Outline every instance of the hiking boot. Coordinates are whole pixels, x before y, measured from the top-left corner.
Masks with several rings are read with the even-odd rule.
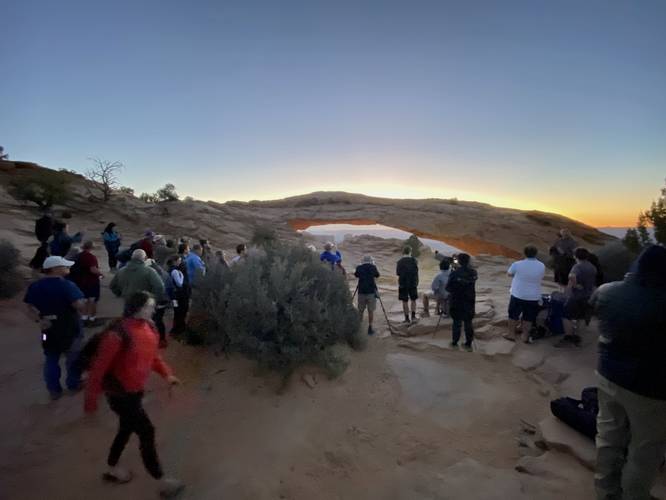
[[[464,350],[468,352],[473,352],[473,346],[470,344],[465,343],[463,346]]]
[[[104,480],[110,482],[114,483],[121,484],[127,483],[131,481],[133,477],[132,473],[128,470],[121,467],[115,466],[111,467],[111,465],[106,472],[102,476]]]
[[[411,319],[412,321],[416,321],[416,314],[413,310],[411,313]]]
[[[161,498],[174,498],[178,495],[184,490],[185,486],[183,482],[177,479],[173,478],[164,478],[160,480],[159,494]]]
[[[411,322],[409,318],[409,316],[405,316],[405,319],[403,321],[404,324],[410,324]]]
[[[369,336],[370,336],[374,335],[375,332],[374,331],[372,327],[373,326],[369,326],[368,328],[368,332],[367,332]]]

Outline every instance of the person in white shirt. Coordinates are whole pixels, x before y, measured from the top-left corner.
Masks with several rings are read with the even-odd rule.
[[[529,333],[535,322],[539,309],[539,305],[541,298],[541,285],[545,272],[545,265],[536,258],[538,251],[534,245],[527,245],[524,250],[525,259],[513,263],[506,274],[512,278],[510,303],[508,309],[508,334],[503,337],[511,341],[516,341],[516,329],[518,321],[522,320],[523,324],[521,337],[524,342],[529,343]]]
[[[235,256],[231,259],[230,266],[233,266],[237,264],[242,261],[246,257],[246,253],[247,249],[245,244],[239,244],[236,248],[237,255]]]

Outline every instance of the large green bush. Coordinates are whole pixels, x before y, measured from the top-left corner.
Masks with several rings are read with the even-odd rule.
[[[10,241],[4,239],[0,241],[0,298],[4,299],[13,297],[21,289],[22,283],[22,276],[18,270],[19,258],[20,253]]]
[[[193,293],[190,327],[198,341],[232,352],[240,352],[281,373],[288,374],[301,364],[316,364],[326,369],[332,377],[344,371],[348,360],[342,359],[336,344],[345,343],[356,349],[364,348],[365,338],[359,333],[360,320],[343,277],[321,264],[317,256],[301,245],[277,243],[261,249],[251,249],[246,260],[228,269],[222,266],[213,267],[198,283]]]
[[[21,201],[34,203],[41,209],[46,209],[59,204],[64,204],[71,196],[71,191],[69,185],[69,181],[66,174],[46,169],[39,170],[24,175],[18,176],[10,181],[9,188],[9,193],[16,199]]]

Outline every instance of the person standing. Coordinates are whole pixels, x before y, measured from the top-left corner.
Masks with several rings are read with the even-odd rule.
[[[232,258],[230,264],[231,267],[239,263],[246,258],[247,249],[245,244],[239,244],[236,248],[237,255]]]
[[[153,259],[154,255],[154,249],[153,238],[155,237],[155,233],[150,230],[146,230],[142,239],[136,243],[136,248],[141,249],[145,252],[148,259]]]
[[[410,318],[409,313],[410,311],[408,301],[411,300],[411,321],[416,321],[416,301],[418,297],[418,291],[419,275],[418,264],[415,258],[411,255],[412,251],[411,247],[405,246],[403,249],[403,255],[396,264],[396,273],[399,282],[398,285],[399,299],[402,303],[405,318],[404,323],[410,324]]]
[[[566,291],[566,300],[564,308],[564,322],[565,336],[555,347],[562,347],[579,346],[581,342],[581,338],[576,331],[580,320],[585,320],[589,319],[590,308],[589,301],[596,287],[596,281],[597,271],[593,264],[588,261],[589,254],[588,250],[584,248],[577,248],[574,253],[576,263],[572,268],[569,277],[569,282]]]
[[[663,359],[666,348],[666,248],[654,245],[645,249],[638,259],[635,271],[627,274],[623,281],[604,284],[593,295],[590,302],[599,321],[599,342],[597,372],[599,378],[598,387],[599,411],[597,418],[597,455],[595,481],[598,500],[624,499],[648,500],[666,450],[666,364]]]
[[[181,270],[182,258],[178,255],[170,257],[167,261],[167,271],[169,276],[168,281],[167,292],[174,308],[173,325],[169,334],[176,335],[182,334],[186,328],[186,319],[189,308],[189,299],[190,299],[184,274]]]
[[[60,398],[63,391],[60,381],[61,377],[60,358],[65,355],[67,372],[66,385],[69,390],[76,391],[81,387],[80,373],[75,362],[81,347],[82,331],[79,313],[84,307],[84,295],[74,283],[65,279],[74,263],[59,256],[50,256],[45,259],[43,269],[46,276],[30,285],[24,298],[27,308],[28,316],[41,326],[42,346],[45,357],[43,374],[46,385],[52,400]]]
[[[68,223],[56,222],[53,227],[54,231],[52,240],[50,244],[50,251],[51,255],[64,257],[69,253],[73,243],[78,243],[82,241],[83,235],[80,231],[73,236],[70,236],[68,232],[69,228]]]
[[[148,292],[137,292],[128,297],[122,319],[111,325],[101,338],[91,365],[86,389],[84,408],[87,415],[97,411],[97,401],[101,393],[105,392],[110,408],[118,415],[119,427],[110,449],[107,461],[108,468],[103,477],[110,482],[127,483],[133,478],[130,471],[118,466],[119,460],[132,434],[137,434],[144,466],[150,475],[159,482],[160,496],[170,498],[184,490],[184,484],[174,478],[165,478],[155,445],[155,429],[142,404],[145,384],[151,371],[158,373],[171,385],[181,384],[158,354],[158,338],[151,321],[155,307],[155,299]]]
[[[564,228],[560,231],[557,239],[551,248],[551,254],[553,258],[554,270],[554,281],[562,286],[568,285],[568,277],[571,269],[575,263],[574,252],[577,247],[577,243],[572,236],[568,229]]]
[[[118,254],[122,239],[120,235],[116,230],[116,224],[112,222],[107,225],[102,234],[105,248],[107,252],[109,269],[113,271],[117,266],[117,254]]]
[[[512,341],[516,341],[516,329],[518,321],[522,320],[523,324],[521,336],[524,342],[530,343],[530,332],[536,321],[539,309],[539,303],[542,298],[541,284],[545,273],[545,265],[537,259],[538,250],[534,245],[529,245],[524,248],[525,259],[512,263],[507,272],[508,276],[513,278],[510,291],[510,300],[508,310],[508,332],[503,338]]]
[[[86,326],[95,326],[96,318],[97,303],[100,298],[100,280],[103,276],[99,268],[99,264],[96,257],[92,252],[94,245],[92,241],[86,241],[82,246],[82,250],[75,259],[75,264],[71,269],[76,271],[71,273],[71,278],[83,293],[85,301],[85,306],[82,315],[82,320]]]
[[[117,272],[110,283],[110,288],[114,295],[121,297],[126,301],[137,292],[144,291],[151,293],[155,297],[158,302],[166,300],[166,295],[163,282],[158,273],[148,265],[145,252],[141,249],[137,249],[132,253],[132,257],[128,264]]]
[[[376,280],[380,275],[372,257],[369,255],[363,256],[362,263],[356,269],[354,274],[358,279],[358,309],[361,319],[366,308],[368,311],[368,335],[372,335],[375,333],[373,329],[373,322],[374,312],[376,308],[377,294],[377,289]]]
[[[475,284],[478,278],[477,272],[470,265],[471,257],[465,253],[461,253],[457,255],[458,268],[453,271],[450,275],[446,289],[450,295],[449,299],[450,303],[450,315],[453,320],[452,329],[452,338],[451,347],[457,347],[461,336],[461,329],[464,324],[465,338],[464,348],[471,352],[473,348],[472,344],[474,337],[473,323],[472,322],[475,315],[475,303],[476,299],[475,288]]]
[[[202,257],[203,247],[199,244],[195,244],[185,259],[190,286],[195,286],[196,280],[205,275],[206,269],[205,263],[203,262]]]

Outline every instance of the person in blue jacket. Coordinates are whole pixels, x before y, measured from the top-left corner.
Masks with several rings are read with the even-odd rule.
[[[121,236],[117,232],[115,228],[116,224],[112,222],[107,225],[102,234],[104,242],[104,245],[107,251],[109,268],[114,271],[117,265],[117,256],[121,243]]]
[[[320,261],[324,262],[330,265],[331,270],[336,270],[336,268],[342,271],[343,274],[346,274],[346,271],[342,265],[342,257],[341,253],[337,249],[334,252],[335,246],[332,242],[327,242],[324,246],[324,251],[320,255]]]

